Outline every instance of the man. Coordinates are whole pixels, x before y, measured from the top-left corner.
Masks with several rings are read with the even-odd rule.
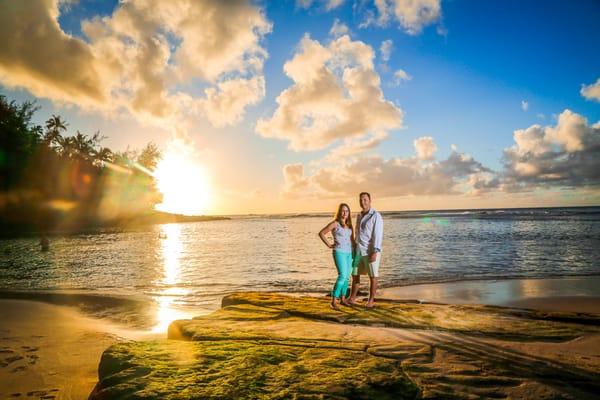
[[[369,274],[370,282],[369,298],[364,307],[370,308],[374,307],[375,297],[378,284],[378,271],[381,258],[381,250],[383,235],[383,220],[381,214],[371,207],[371,198],[370,194],[366,192],[362,192],[359,196],[360,204],[362,211],[357,217],[356,226],[356,245],[354,263],[352,273],[352,282],[351,295],[348,301],[351,304],[356,304],[356,298],[360,284],[360,275],[365,274]]]

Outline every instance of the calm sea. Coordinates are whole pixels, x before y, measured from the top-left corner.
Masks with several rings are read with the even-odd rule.
[[[90,234],[51,237],[50,251],[40,252],[37,238],[0,239],[0,291],[13,291],[93,294],[129,296],[154,302],[169,316],[210,311],[218,307],[222,296],[235,291],[270,290],[289,292],[328,292],[336,276],[331,254],[316,234],[332,217],[324,214],[294,215],[233,217],[229,220],[161,225],[126,231],[101,231]],[[573,208],[397,212],[384,212],[384,238],[380,283],[384,286],[451,280],[517,277],[539,277],[600,274],[600,207]]]

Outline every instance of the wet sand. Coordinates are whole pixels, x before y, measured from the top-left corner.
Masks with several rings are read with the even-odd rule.
[[[380,290],[377,295],[382,298],[399,299],[415,299],[421,301],[454,304],[480,304],[528,308],[550,311],[560,311],[594,313],[600,314],[600,276],[587,276],[583,277],[548,278],[542,279],[518,279],[461,281],[387,288]]]
[[[102,352],[110,345],[123,340],[158,337],[164,337],[164,334],[152,335],[137,331],[131,331],[105,321],[87,317],[71,307],[54,305],[35,301],[2,299],[0,303],[0,320],[2,324],[0,330],[0,398],[4,399],[17,398],[52,399],[87,399],[98,378],[98,365]]]

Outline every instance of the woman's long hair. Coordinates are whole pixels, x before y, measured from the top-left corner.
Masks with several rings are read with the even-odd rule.
[[[353,232],[352,218],[351,211],[349,205],[345,203],[340,203],[334,218],[341,226],[342,224],[342,208],[347,206],[348,210],[348,214],[349,214],[346,220],[346,226],[350,228]]]

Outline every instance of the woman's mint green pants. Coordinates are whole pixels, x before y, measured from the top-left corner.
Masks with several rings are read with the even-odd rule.
[[[353,262],[352,253],[348,253],[335,250],[334,249],[333,254],[334,262],[338,272],[338,277],[334,285],[332,293],[332,298],[338,298],[341,296],[346,296],[348,285],[349,277],[352,270],[352,264]]]

